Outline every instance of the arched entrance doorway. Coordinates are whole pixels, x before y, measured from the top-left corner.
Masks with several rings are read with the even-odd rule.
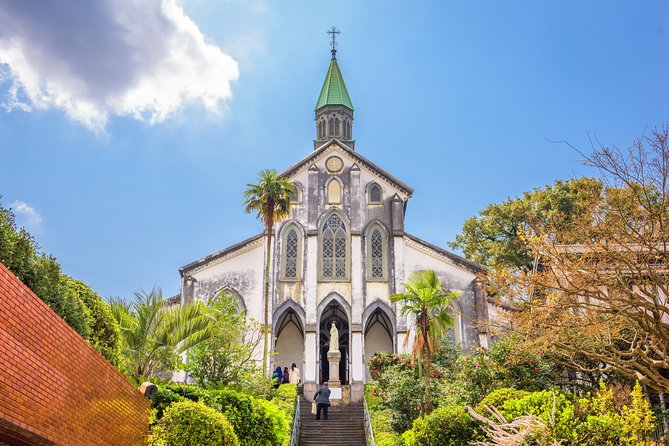
[[[301,308],[291,302],[286,302],[285,307],[276,312],[278,316],[273,325],[273,334],[276,339],[275,344],[274,367],[278,366],[290,368],[292,363],[295,363],[300,370],[304,371],[304,332],[302,316],[299,312]]]
[[[393,325],[391,320],[387,313],[379,306],[373,310],[366,320],[364,331],[365,372],[366,374],[366,380],[370,380],[371,376],[367,367],[368,362],[375,353],[384,352],[394,353],[393,342]]]
[[[341,353],[341,360],[339,366],[339,381],[343,384],[349,384],[349,370],[348,368],[350,349],[349,323],[347,315],[344,309],[336,300],[331,300],[323,310],[321,314],[319,329],[320,336],[319,343],[319,382],[323,382],[337,379],[337,377],[329,377],[329,365],[327,355],[330,345],[330,329],[333,322],[337,328],[339,333],[339,350]]]

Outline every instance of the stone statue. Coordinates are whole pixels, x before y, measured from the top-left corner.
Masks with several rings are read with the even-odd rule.
[[[331,326],[330,333],[330,343],[329,352],[338,352],[339,350],[339,343],[338,330],[336,327],[334,322],[333,321]]]

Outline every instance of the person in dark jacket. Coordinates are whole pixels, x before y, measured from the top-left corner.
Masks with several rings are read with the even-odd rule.
[[[284,367],[282,376],[282,380],[281,383],[283,384],[287,384],[290,382],[289,379],[289,372],[288,367]]]
[[[314,396],[314,400],[316,401],[317,405],[317,409],[316,420],[320,420],[321,411],[323,411],[324,420],[328,420],[328,411],[330,404],[329,398],[331,391],[328,387],[327,381],[325,382],[322,387],[318,390]]]
[[[278,366],[275,370],[272,375],[272,379],[274,388],[278,388],[282,381],[282,370],[280,366]]]

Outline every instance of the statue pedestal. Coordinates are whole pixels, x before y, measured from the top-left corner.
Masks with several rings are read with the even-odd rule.
[[[339,366],[341,359],[341,353],[338,351],[331,351],[327,353],[327,357],[329,364],[329,376],[328,385],[330,388],[335,387],[340,387],[341,383],[339,377]]]

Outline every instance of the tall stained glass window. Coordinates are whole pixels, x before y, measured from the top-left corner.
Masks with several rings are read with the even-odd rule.
[[[346,230],[345,225],[339,216],[333,213],[326,221],[323,226],[322,241],[323,245],[322,254],[322,274],[324,278],[346,278]]]
[[[298,235],[296,229],[290,228],[286,236],[285,261],[285,269],[284,273],[286,278],[297,278],[298,246]]]
[[[371,278],[383,278],[383,239],[381,233],[379,229],[373,229],[371,236],[371,241],[370,245],[371,249]]]

